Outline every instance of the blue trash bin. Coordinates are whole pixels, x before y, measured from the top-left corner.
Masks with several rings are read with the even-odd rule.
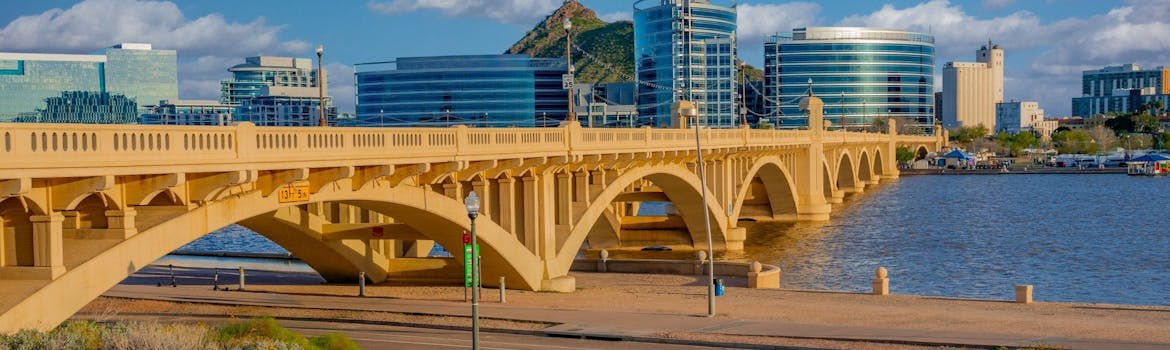
[[[723,279],[721,278],[717,278],[715,279],[714,280],[714,292],[715,296],[723,296],[724,294],[724,288]]]

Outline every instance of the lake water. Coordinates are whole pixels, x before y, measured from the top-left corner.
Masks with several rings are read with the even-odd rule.
[[[874,269],[882,265],[889,270],[892,293],[977,298],[1012,299],[1015,284],[1034,284],[1036,300],[1170,305],[1170,179],[1106,175],[907,176],[867,190],[834,207],[831,222],[782,224],[741,222],[748,230],[745,251],[716,255],[719,259],[756,260],[782,267],[784,288],[868,292]],[[232,227],[185,246],[184,250],[285,253],[282,248],[245,229]],[[658,256],[688,258],[693,255],[676,252]]]

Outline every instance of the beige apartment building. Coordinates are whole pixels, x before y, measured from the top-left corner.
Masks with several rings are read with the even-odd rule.
[[[944,127],[976,126],[981,124],[991,131],[997,130],[996,121],[996,104],[1003,102],[1004,90],[1004,52],[1000,46],[989,41],[987,45],[981,47],[977,52],[976,62],[948,62],[944,66],[941,114]]]

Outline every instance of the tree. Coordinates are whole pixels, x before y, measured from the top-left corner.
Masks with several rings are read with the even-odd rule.
[[[965,126],[950,130],[950,140],[963,143],[970,143],[977,139],[984,138],[989,132],[987,127],[981,124],[971,127]]]
[[[908,163],[915,159],[915,153],[905,146],[901,146],[896,149],[896,160],[900,163]]]
[[[1055,132],[1052,137],[1053,143],[1059,152],[1065,154],[1089,154],[1097,152],[1097,146],[1089,132],[1081,129]]]
[[[1117,140],[1116,136],[1111,129],[1108,129],[1102,126],[1097,126],[1089,131],[1089,133],[1098,146],[1099,150],[1113,149]]]
[[[1019,155],[1023,149],[1034,145],[1038,142],[1036,136],[1030,132],[1021,132],[1014,135],[1005,132],[997,135],[996,142],[1006,150],[1011,155]]]

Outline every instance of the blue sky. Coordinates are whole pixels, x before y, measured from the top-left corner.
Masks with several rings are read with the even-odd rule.
[[[117,42],[152,42],[156,48],[179,50],[181,99],[218,99],[218,81],[228,76],[226,69],[246,57],[260,54],[312,57],[315,44],[324,44],[331,91],[342,110],[349,111],[353,107],[352,64],[410,56],[501,53],[560,4],[562,0],[381,0],[361,1],[98,0],[74,1],[41,0],[37,1],[7,1],[0,11],[0,52],[88,53]],[[1068,115],[1070,98],[1079,95],[1081,70],[1133,62],[1148,68],[1170,64],[1170,0],[1094,1],[1090,0],[854,1],[835,0],[821,1],[740,0],[740,56],[751,64],[761,64],[763,36],[795,27],[840,25],[889,27],[930,33],[936,36],[937,63],[974,60],[974,51],[990,37],[1006,49],[1006,99],[1039,100],[1050,116]],[[606,20],[629,19],[633,0],[580,0]]]

